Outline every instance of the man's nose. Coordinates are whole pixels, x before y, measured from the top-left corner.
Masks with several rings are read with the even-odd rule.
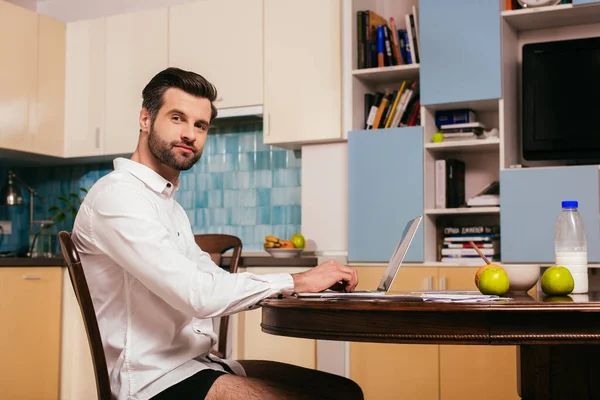
[[[186,141],[187,142],[194,142],[196,139],[195,127],[192,125],[190,126],[186,126],[186,127],[182,132],[181,136],[182,140]]]

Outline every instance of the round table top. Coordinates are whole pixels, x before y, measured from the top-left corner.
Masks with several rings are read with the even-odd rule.
[[[469,344],[519,344],[542,343],[552,344],[563,343],[600,343],[600,292],[591,292],[586,295],[575,295],[556,297],[520,295],[508,300],[471,303],[448,303],[349,298],[345,299],[324,299],[270,298],[262,301],[262,330],[271,334],[315,339],[405,343]]]

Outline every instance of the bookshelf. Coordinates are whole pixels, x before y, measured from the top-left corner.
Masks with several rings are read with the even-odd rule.
[[[481,214],[500,214],[500,207],[473,207],[471,208],[449,208],[443,209],[435,208],[425,209],[425,215],[457,215],[466,214],[470,215]]]
[[[500,117],[501,105],[498,99],[480,101],[420,106],[419,124],[422,128],[423,136],[423,211],[427,217],[423,220],[424,240],[424,262],[439,262],[438,249],[438,240],[440,225],[446,223],[461,223],[466,220],[471,223],[480,223],[482,217],[487,222],[499,224],[500,207],[481,207],[450,209],[435,209],[435,160],[446,158],[454,158],[463,161],[466,166],[465,189],[466,200],[475,195],[491,182],[499,179],[499,173],[502,163],[500,159],[504,150]],[[359,68],[357,38],[358,23],[357,11],[371,10],[385,18],[394,17],[397,29],[406,28],[405,15],[413,13],[413,5],[417,12],[417,27],[419,22],[419,0],[352,0],[345,17],[351,31],[352,40],[346,43],[347,55],[344,60],[344,68],[348,79],[346,85],[349,101],[345,118],[345,132],[365,129],[365,119],[364,94],[379,91],[392,91],[398,88],[403,81],[420,83],[420,65],[416,63],[370,68]],[[459,141],[448,141],[434,144],[431,139],[438,130],[435,124],[435,112],[439,110],[469,108],[475,111],[478,121],[486,125],[487,130],[498,129],[499,137]],[[452,220],[448,222],[446,216],[453,216]]]
[[[514,10],[505,10],[501,12],[501,17],[514,29],[519,31],[545,29],[569,26],[600,23],[600,14],[596,5],[582,6],[575,6],[572,4],[558,4],[560,5]]]

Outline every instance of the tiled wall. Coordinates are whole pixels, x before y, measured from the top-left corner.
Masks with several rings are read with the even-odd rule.
[[[242,239],[245,251],[260,251],[266,235],[272,234],[287,239],[300,230],[301,222],[301,183],[301,159],[299,153],[262,145],[262,123],[247,123],[223,127],[214,128],[208,138],[203,157],[192,169],[181,174],[181,185],[176,197],[188,214],[194,233],[226,233],[238,236]],[[17,173],[47,199],[47,205],[36,201],[35,219],[49,218],[53,214],[47,212],[49,206],[54,205],[62,206],[59,196],[78,191],[80,187],[89,188],[97,180],[112,170],[112,163],[90,165],[43,168],[13,168]],[[11,251],[28,245],[28,206],[10,207],[0,205],[0,220],[13,220],[13,234],[5,236],[0,251]],[[56,228],[71,230],[72,219],[68,218]],[[7,166],[0,168],[0,184],[4,186]],[[23,195],[27,197],[27,192],[23,189]]]

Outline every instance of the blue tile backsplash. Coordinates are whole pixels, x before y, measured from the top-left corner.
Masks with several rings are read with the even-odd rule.
[[[245,123],[213,128],[208,138],[202,158],[191,170],[182,172],[180,188],[175,196],[188,214],[194,233],[225,233],[239,236],[242,240],[245,251],[261,251],[265,236],[270,234],[289,239],[295,232],[300,232],[301,220],[301,153],[269,146],[262,143],[262,123]],[[112,163],[42,168],[11,168],[25,181],[47,199],[47,205],[35,200],[35,219],[43,219],[54,215],[47,211],[50,205],[64,206],[57,197],[78,191],[80,187],[88,188],[101,177],[113,170]],[[14,207],[0,205],[0,220],[12,220],[12,234],[4,236],[0,251],[12,251],[28,246],[29,205]],[[71,229],[73,221],[69,217],[54,229]],[[0,166],[0,186],[5,184],[7,167]],[[23,195],[28,203],[28,192],[22,188]]]

